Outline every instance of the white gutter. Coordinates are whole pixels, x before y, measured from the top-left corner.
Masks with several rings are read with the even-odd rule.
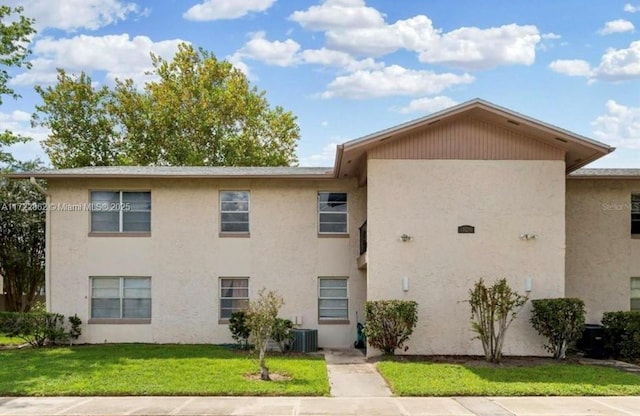
[[[41,193],[46,196],[45,231],[45,304],[47,312],[51,312],[51,270],[50,266],[51,250],[51,211],[49,208],[51,205],[50,195],[37,181],[33,176],[29,178],[30,183]]]

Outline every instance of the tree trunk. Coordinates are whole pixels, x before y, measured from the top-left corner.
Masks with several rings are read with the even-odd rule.
[[[261,371],[261,380],[266,381],[271,381],[270,377],[269,376],[269,371],[265,363],[265,352],[263,348],[260,349],[259,358],[259,364]]]

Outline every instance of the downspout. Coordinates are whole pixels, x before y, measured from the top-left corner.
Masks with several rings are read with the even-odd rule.
[[[45,222],[45,304],[47,312],[51,312],[51,290],[50,292],[51,282],[50,258],[51,252],[51,210],[49,209],[51,204],[50,195],[40,184],[38,184],[35,177],[30,177],[29,180],[32,185],[42,194],[46,196],[45,217],[46,215]]]

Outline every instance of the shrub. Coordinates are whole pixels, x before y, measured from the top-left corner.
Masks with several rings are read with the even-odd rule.
[[[22,313],[16,312],[4,312],[0,313],[0,331],[8,336],[21,338],[26,342],[35,347],[41,347],[49,345],[65,343],[78,338],[81,333],[81,319],[75,315],[69,318],[69,322],[71,326],[69,331],[66,330],[64,316],[60,314],[43,312],[37,308],[35,312]]]
[[[282,353],[288,352],[291,348],[291,344],[295,337],[292,331],[293,327],[292,321],[288,319],[276,318],[273,326],[271,338],[277,343],[279,348]]]
[[[487,287],[482,279],[475,283],[474,288],[470,290],[468,302],[471,307],[472,330],[478,334],[477,338],[481,340],[486,361],[500,363],[502,356],[502,350],[507,330],[528,298],[519,294],[511,289],[504,278],[494,283],[493,286]]]
[[[365,308],[366,323],[364,332],[370,345],[381,350],[386,355],[393,355],[396,349],[401,348],[411,335],[417,323],[417,310],[418,304],[414,301],[392,300],[381,300],[377,301],[366,301]]]
[[[614,357],[632,361],[640,359],[640,311],[619,311],[617,312],[607,312],[603,314],[602,323],[604,327],[605,346],[612,350]]]
[[[532,315],[530,319],[531,324],[538,333],[546,338],[547,342],[543,347],[552,354],[555,359],[565,359],[568,345],[580,338],[584,329],[585,317],[585,312],[584,303],[581,299],[573,298],[556,298],[552,299],[542,299],[532,300]]]
[[[238,312],[233,312],[229,320],[229,330],[231,331],[232,337],[243,349],[248,349],[248,340],[250,336],[250,329],[247,325],[247,315],[245,311],[236,311]]]

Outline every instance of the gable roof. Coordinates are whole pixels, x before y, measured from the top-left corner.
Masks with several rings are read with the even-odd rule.
[[[350,141],[338,146],[334,168],[336,177],[346,177],[361,176],[361,166],[368,151],[382,144],[400,140],[409,133],[419,130],[426,130],[441,122],[451,120],[461,116],[472,116],[503,127],[507,129],[563,149],[565,153],[566,172],[569,173],[611,152],[616,149],[605,144],[538,120],[529,117],[481,99],[475,99],[433,114],[417,119]]]
[[[583,168],[569,174],[568,179],[640,179],[640,169],[634,168]]]

